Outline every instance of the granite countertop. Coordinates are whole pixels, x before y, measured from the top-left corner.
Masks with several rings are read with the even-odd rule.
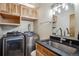
[[[43,46],[51,51],[56,53],[57,55],[62,56],[79,56],[79,51],[78,50],[73,54],[71,54],[71,55],[63,51],[61,51],[61,50],[54,47],[49,46],[51,45],[46,44],[44,40],[43,41],[41,40],[42,41],[37,41],[37,43]]]

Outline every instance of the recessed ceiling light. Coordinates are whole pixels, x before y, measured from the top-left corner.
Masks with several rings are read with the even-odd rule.
[[[55,11],[51,14],[55,15]]]
[[[62,6],[62,8],[65,8],[65,3],[63,3]]]
[[[57,11],[57,7],[56,8],[55,6],[54,11]]]
[[[68,10],[69,8],[67,4],[65,7],[65,10]]]
[[[59,7],[58,9],[58,13],[61,13],[61,11]]]

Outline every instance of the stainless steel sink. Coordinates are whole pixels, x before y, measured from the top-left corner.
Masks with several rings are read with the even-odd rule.
[[[63,52],[68,53],[70,55],[74,54],[77,50],[77,49],[63,44],[55,42],[49,41],[46,43],[52,47],[56,48],[62,51]]]

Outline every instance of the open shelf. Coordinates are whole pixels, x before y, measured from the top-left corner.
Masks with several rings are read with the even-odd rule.
[[[22,21],[23,20],[32,21],[34,21],[38,19],[34,17],[25,16],[21,16]]]
[[[18,25],[19,26],[21,24],[9,23],[0,23],[0,25],[13,25],[17,26]]]
[[[20,25],[20,16],[12,15],[4,13],[0,13],[0,25]]]

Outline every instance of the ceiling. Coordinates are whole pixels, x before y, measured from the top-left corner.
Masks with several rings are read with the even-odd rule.
[[[50,6],[54,3],[28,3],[31,4],[37,7],[38,8],[45,6]]]
[[[38,8],[46,6],[49,6],[53,8],[54,7],[63,3],[28,3],[31,4],[37,7]],[[74,9],[74,4],[70,3],[67,3],[70,8],[70,9]]]

